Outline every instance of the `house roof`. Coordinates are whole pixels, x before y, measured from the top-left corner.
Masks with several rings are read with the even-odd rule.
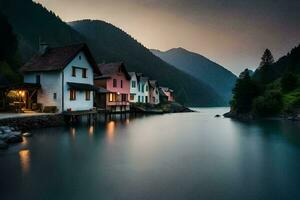
[[[96,63],[87,45],[83,43],[79,44],[76,44],[60,47],[51,48],[47,48],[45,52],[42,54],[37,54],[30,59],[27,63],[21,67],[20,71],[23,72],[28,72],[49,71],[54,71],[63,70],[73,59],[80,51],[83,51],[92,67],[93,67],[94,73],[98,74],[100,73]]]
[[[160,89],[164,92],[173,92],[173,90],[169,88],[165,87],[160,87]]]
[[[98,68],[100,71],[102,75],[107,76],[111,76],[120,72],[120,71],[124,72],[125,75],[128,80],[130,80],[130,76],[126,69],[126,68],[123,62],[118,62],[116,63],[99,64],[98,63]]]
[[[167,96],[164,92],[160,86],[159,89],[159,95],[164,97],[168,97]]]
[[[158,87],[158,82],[155,80],[149,80],[149,83],[150,87],[154,88],[157,87]]]

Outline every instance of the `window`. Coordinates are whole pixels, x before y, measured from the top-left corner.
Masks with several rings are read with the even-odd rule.
[[[72,67],[72,76],[75,77],[76,77],[76,68],[74,67]]]
[[[82,71],[82,78],[87,78],[87,69],[83,68]]]
[[[142,92],[144,92],[144,86],[143,84],[141,88]]]
[[[56,100],[57,98],[57,93],[53,93],[53,99]]]
[[[144,90],[148,91],[148,85],[146,85],[146,89]]]
[[[88,102],[90,99],[90,91],[85,91],[85,97]]]
[[[79,56],[79,60],[81,60],[81,56]]]
[[[132,81],[131,85],[132,83],[132,88],[135,88],[136,86],[136,81]]]
[[[130,94],[130,100],[133,101],[134,99],[135,94],[134,96],[134,94]]]
[[[140,102],[140,96],[138,96],[138,102]]]
[[[40,84],[40,75],[36,75],[36,84]]]
[[[148,103],[148,96],[145,96],[145,103]]]
[[[76,100],[76,90],[74,89],[70,89],[70,99],[71,101]]]
[[[144,96],[141,97],[141,102],[144,102]]]
[[[117,80],[115,79],[113,79],[113,87],[117,87]]]
[[[111,102],[115,102],[116,100],[116,94],[114,93],[109,93],[109,101]]]
[[[122,89],[123,87],[123,81],[122,79],[120,83],[122,84],[120,85]]]
[[[128,98],[127,99],[127,94],[121,94],[121,100],[124,102],[126,102]]]

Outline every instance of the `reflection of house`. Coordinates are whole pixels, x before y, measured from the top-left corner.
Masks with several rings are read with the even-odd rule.
[[[95,62],[88,48],[85,44],[77,44],[68,46],[53,48],[49,48],[45,45],[41,48],[40,53],[36,55],[21,68],[21,72],[24,74],[24,83],[39,84],[42,86],[37,93],[37,103],[42,104],[44,108],[55,107],[59,112],[68,111],[80,111],[93,109],[93,89],[94,91],[93,81],[94,73],[99,74],[99,71]]]
[[[102,75],[94,77],[94,83],[96,87],[105,89],[105,91],[97,93],[96,102],[97,105],[100,105],[107,110],[114,112],[129,111],[130,107],[129,106],[130,84],[130,76],[127,71],[123,63],[112,63],[108,64],[103,64],[97,65]]]
[[[160,103],[159,98],[159,88],[158,84],[156,80],[149,80],[149,103],[152,104],[158,104]]]
[[[161,96],[163,99],[165,95],[167,97],[167,101],[169,102],[173,102],[174,101],[173,90],[170,89],[166,87],[160,87],[161,95]]]

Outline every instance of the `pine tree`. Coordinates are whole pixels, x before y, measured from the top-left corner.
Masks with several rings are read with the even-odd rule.
[[[268,49],[266,49],[263,54],[262,58],[261,59],[260,67],[269,66],[273,64],[274,62],[274,58],[270,50]]]

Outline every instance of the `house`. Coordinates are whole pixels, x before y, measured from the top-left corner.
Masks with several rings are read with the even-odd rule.
[[[129,100],[130,90],[130,76],[125,67],[124,63],[120,62],[119,63],[99,64],[98,68],[102,75],[94,77],[94,84],[96,87],[106,89],[101,93],[96,93],[96,105],[100,106],[100,107],[112,112],[121,112],[130,110]]]
[[[154,104],[156,105],[160,103],[159,93],[159,89],[158,82],[155,80],[149,80],[149,102],[150,104]]]
[[[129,72],[130,78],[131,76],[130,81],[130,96],[129,101],[132,103],[137,103],[138,101],[138,95],[139,91],[138,90],[139,84],[138,77],[136,72]]]
[[[137,74],[138,78],[138,94],[137,92],[138,102],[141,103],[149,103],[149,78],[144,76],[143,74],[139,73]]]
[[[173,90],[166,87],[160,87],[160,91],[164,94],[161,94],[161,96],[165,96],[163,95],[167,96],[167,101],[169,102],[173,102],[174,101]]]
[[[53,48],[49,48],[46,44],[42,44],[40,47],[39,53],[30,59],[26,64],[21,67],[21,71],[24,76],[24,83],[40,85],[40,89],[37,90],[36,99],[37,103],[42,105],[44,111],[45,109],[51,107],[57,110],[57,112],[72,111],[84,111],[93,109],[94,102],[93,100],[93,96],[95,88],[93,85],[93,80],[94,74],[100,74],[99,70],[89,49],[86,44],[77,44],[66,46]]]

